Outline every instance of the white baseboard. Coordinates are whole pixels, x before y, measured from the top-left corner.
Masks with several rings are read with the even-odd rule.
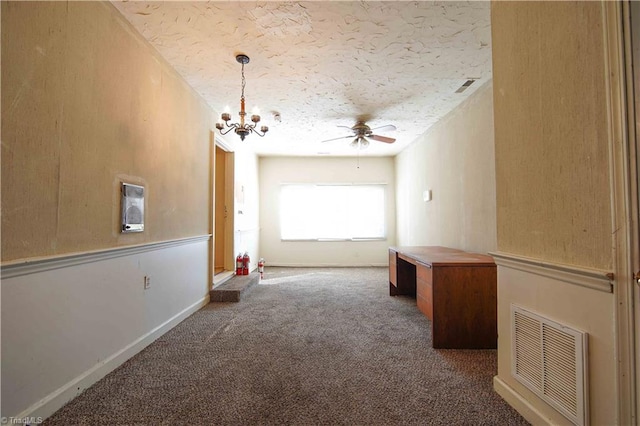
[[[331,263],[311,264],[305,264],[274,262],[270,262],[266,267],[267,269],[269,266],[278,267],[288,267],[311,268],[338,268],[357,267],[361,268],[366,267],[388,267],[388,263],[383,263],[351,264],[335,264]]]
[[[494,389],[507,403],[517,411],[529,422],[534,425],[552,425],[551,420],[543,415],[538,409],[532,405],[505,382],[497,376],[494,376],[493,385],[494,385]]]
[[[82,374],[15,416],[13,419],[35,418],[40,417],[44,419],[50,416],[86,389],[104,377],[181,322],[189,316],[209,303],[209,294],[150,331],[122,349],[94,366]]]

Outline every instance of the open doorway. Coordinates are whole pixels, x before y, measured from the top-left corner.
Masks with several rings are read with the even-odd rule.
[[[225,281],[233,275],[235,268],[233,248],[234,206],[234,153],[225,147],[223,143],[216,139],[214,159],[214,229],[213,242],[214,246],[213,255],[214,274],[213,283],[214,287]]]

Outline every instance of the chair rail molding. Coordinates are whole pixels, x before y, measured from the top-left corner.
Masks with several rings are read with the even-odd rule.
[[[608,293],[613,293],[614,273],[609,271],[571,266],[544,261],[537,259],[524,257],[502,252],[491,252],[490,255],[493,256],[495,261],[498,266],[505,267],[543,276],[554,279]]]
[[[58,269],[120,257],[159,250],[167,248],[197,243],[203,241],[211,240],[212,234],[206,234],[192,237],[143,244],[77,253],[73,253],[56,256],[52,256],[19,260],[3,263],[0,268],[1,279],[10,278]]]

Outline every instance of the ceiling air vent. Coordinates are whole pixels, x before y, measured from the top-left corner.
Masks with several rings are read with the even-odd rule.
[[[464,84],[457,89],[455,93],[461,93],[465,90],[472,84],[474,83],[475,79],[468,79]]]
[[[512,344],[512,375],[521,383],[560,412],[576,425],[588,425],[587,352],[587,334],[528,311],[512,304],[511,310]]]

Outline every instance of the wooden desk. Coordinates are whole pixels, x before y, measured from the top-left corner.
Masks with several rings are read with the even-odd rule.
[[[416,297],[418,307],[431,321],[434,348],[457,348],[480,349],[497,347],[497,273],[496,266],[492,257],[444,247],[432,246],[428,247],[389,247],[389,277],[390,295],[408,295]]]

